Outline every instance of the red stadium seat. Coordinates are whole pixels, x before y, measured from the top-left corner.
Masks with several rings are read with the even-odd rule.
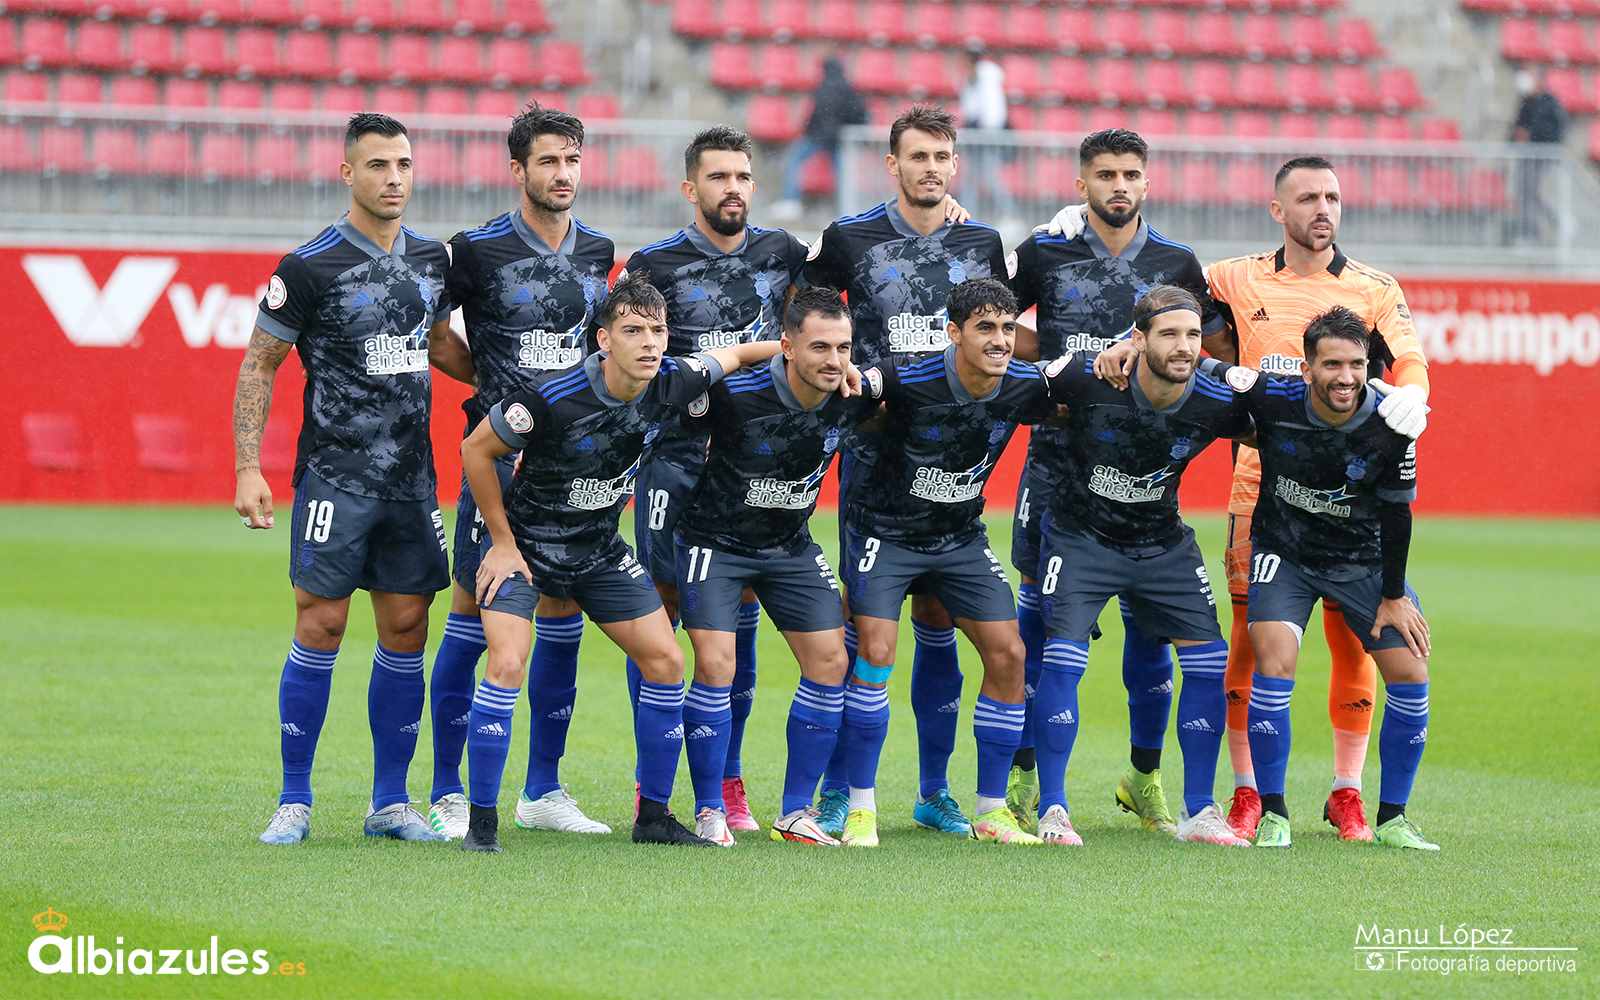
[[[914,39],[908,25],[906,8],[899,0],[870,0],[861,21],[866,42],[878,46],[906,44]]]
[[[507,18],[500,10],[498,0],[455,0],[454,12],[455,16],[454,30],[459,34],[476,33],[497,33],[505,31],[507,27]]]
[[[1339,105],[1368,107],[1347,102],[1353,95],[1336,84],[1331,92],[1322,66],[1313,64],[1287,66],[1284,88],[1288,106],[1298,110],[1315,110],[1328,109]],[[1342,70],[1363,70],[1363,67],[1336,67]]]
[[[1556,20],[1548,24],[1547,43],[1550,55],[1558,64],[1587,64],[1600,60],[1600,54],[1589,34],[1586,22],[1575,20]]]
[[[434,32],[447,30],[453,26],[454,20],[448,0],[398,0],[396,7],[401,19],[396,26],[419,31]]]
[[[1259,160],[1235,160],[1229,167],[1227,173],[1227,182],[1220,191],[1223,201],[1236,205],[1253,207],[1258,206],[1269,197],[1273,189],[1272,181],[1276,163],[1270,166]]]
[[[129,63],[123,48],[123,37],[121,25],[117,23],[92,21],[84,21],[78,28],[75,46],[75,60],[77,65],[84,68],[111,70],[125,68]]]
[[[814,11],[812,21],[813,31],[816,37],[844,41],[857,42],[866,40],[867,32],[853,0],[823,0]]]
[[[980,3],[965,3],[957,10],[956,27],[960,42],[971,48],[995,49],[1005,47],[1007,40],[1004,25],[1008,12],[998,4]]]
[[[1293,103],[1296,88],[1295,71],[1313,70],[1317,67],[1292,65],[1288,67],[1288,78],[1287,85],[1280,84],[1277,65],[1268,63],[1244,63],[1239,66],[1234,85],[1236,102],[1248,106],[1274,108]],[[1285,100],[1285,90],[1290,96]]]
[[[910,37],[920,45],[929,48],[952,49],[964,45],[955,17],[950,17],[948,5],[924,2],[906,4],[906,15]]]
[[[344,0],[300,0],[300,7],[302,15],[301,24],[308,30],[319,28],[325,29],[348,27],[355,23],[355,16],[346,6]]]
[[[335,74],[337,69],[329,36],[323,33],[310,31],[295,31],[288,34],[283,51],[283,66],[288,75],[308,79],[331,79]]]
[[[1138,63],[1132,60],[1117,58],[1106,58],[1099,61],[1095,71],[1099,101],[1113,105],[1132,105],[1144,103],[1147,97],[1143,81],[1140,76]]]
[[[456,116],[468,114],[470,103],[467,91],[457,87],[436,87],[429,88],[423,98],[422,113],[429,115]]]
[[[160,90],[156,81],[148,77],[126,76],[119,76],[112,79],[111,84],[109,104],[126,107],[152,107],[161,104]]]
[[[674,0],[672,5],[671,24],[673,32],[681,37],[703,39],[719,38],[723,34],[718,0]]]
[[[503,86],[526,80],[535,64],[530,42],[520,38],[495,38],[489,44],[489,75],[496,85]]]
[[[1375,101],[1389,112],[1394,113],[1414,110],[1423,107],[1425,103],[1412,72],[1406,67],[1390,67],[1380,71],[1378,82],[1374,94]]]
[[[1147,99],[1153,107],[1183,107],[1190,103],[1189,86],[1181,64],[1168,61],[1146,62],[1144,87]]]
[[[143,469],[161,472],[187,472],[195,466],[195,458],[188,421],[181,417],[147,414],[134,414],[133,421],[137,465]]]
[[[1058,56],[1050,60],[1042,84],[1047,93],[1068,102],[1088,102],[1098,99],[1098,87],[1087,62],[1082,58],[1071,56]]]
[[[635,146],[619,149],[612,165],[619,187],[631,190],[654,191],[661,187],[662,175],[655,149],[648,146]]]
[[[865,93],[882,93],[893,94],[903,92],[906,86],[902,83],[894,51],[887,49],[867,49],[857,53],[851,78],[856,88]]]
[[[505,142],[489,140],[473,140],[468,142],[460,154],[461,166],[461,179],[467,186],[480,189],[500,187],[510,182],[509,167],[509,155]]]
[[[0,124],[0,172],[37,172],[41,165],[37,149],[31,131],[20,126]]]
[[[709,64],[710,82],[715,86],[731,90],[744,90],[756,88],[761,83],[755,68],[754,51],[751,47],[740,43],[719,42],[711,46]]]
[[[96,105],[101,103],[103,98],[103,87],[102,78],[96,74],[73,73],[63,73],[57,79],[56,102],[60,104],[81,105]]]
[[[1500,22],[1501,53],[1505,58],[1515,61],[1544,62],[1550,61],[1552,57],[1543,37],[1541,22],[1534,20],[1508,19]]]
[[[1152,41],[1145,33],[1142,17],[1137,10],[1112,9],[1102,12],[1099,23],[1099,34],[1106,50],[1115,55],[1132,54],[1142,54],[1150,50]]]
[[[334,59],[339,69],[339,79],[345,82],[357,80],[382,80],[387,74],[383,59],[380,39],[375,35],[349,32],[339,34],[335,47]]]
[[[1145,137],[1177,137],[1183,134],[1178,122],[1178,117],[1175,111],[1164,109],[1147,109],[1139,112],[1136,122],[1138,131]]]
[[[422,96],[416,88],[398,85],[385,85],[375,88],[372,98],[372,107],[385,114],[404,119],[417,113],[422,108]]]
[[[265,106],[264,88],[261,83],[252,81],[224,80],[218,85],[217,96],[217,107],[224,109],[258,110]]]
[[[24,65],[31,69],[70,65],[74,58],[68,43],[67,21],[43,16],[23,20],[20,47],[24,57]]]
[[[1330,58],[1338,53],[1337,33],[1329,31],[1327,22],[1319,15],[1306,13],[1294,16],[1290,22],[1287,43],[1288,53],[1299,62]]]
[[[1278,125],[1269,113],[1258,111],[1240,111],[1233,114],[1230,135],[1242,138],[1257,139],[1268,139],[1276,137],[1279,133]]]
[[[1086,109],[1084,116],[1086,130],[1093,131],[1114,128],[1133,128],[1135,111],[1130,108],[1095,106]]]
[[[1187,158],[1180,161],[1174,173],[1175,182],[1173,186],[1174,200],[1183,204],[1205,204],[1214,202],[1221,196],[1223,187],[1219,170],[1215,161],[1208,158]]]
[[[190,27],[183,32],[180,39],[180,62],[186,75],[219,75],[229,72],[233,65],[227,51],[227,39],[223,29],[216,27]]]
[[[1056,35],[1049,22],[1046,9],[1041,6],[1021,6],[1007,4],[1005,15],[1002,19],[1003,47],[1013,49],[1042,50],[1054,48]]]
[[[1016,131],[1033,131],[1037,129],[1038,109],[1029,104],[1013,103],[1008,103],[1007,112],[1007,128]]]
[[[517,115],[522,106],[521,99],[517,93],[510,91],[482,89],[472,93],[472,115],[499,118],[509,118]]]
[[[92,159],[95,175],[105,177],[113,174],[133,172],[140,161],[139,145],[137,135],[133,129],[125,127],[102,127],[95,130],[92,137]]]
[[[371,109],[366,87],[359,84],[330,83],[324,86],[319,95],[318,102],[319,110],[347,114]]]
[[[22,415],[23,446],[28,463],[35,468],[64,471],[78,470],[84,465],[84,453],[79,421],[76,415],[68,413],[40,413],[30,412]]]
[[[1191,36],[1191,24],[1189,14],[1181,10],[1171,9],[1159,9],[1150,12],[1147,28],[1152,50],[1157,56],[1164,58],[1200,54],[1199,42]]]
[[[1245,16],[1243,32],[1243,46],[1248,57],[1256,60],[1281,58],[1289,53],[1289,45],[1284,39],[1279,18],[1274,14],[1251,14]]]
[[[1600,163],[1600,127],[1591,127],[1587,148],[1589,159],[1595,163]]]
[[[145,143],[144,166],[146,172],[160,176],[181,177],[194,173],[195,163],[190,137],[185,131],[162,131],[149,134]]]
[[[913,51],[907,55],[905,62],[905,77],[914,97],[946,98],[955,96],[958,91],[959,76],[953,72],[943,51]]]
[[[831,196],[836,192],[837,183],[832,163],[827,156],[819,152],[808,159],[802,166],[802,170],[800,187],[803,195],[814,198]]]
[[[313,136],[305,145],[301,161],[303,171],[302,176],[311,181],[331,183],[339,178],[340,174],[339,164],[345,159],[343,136],[318,134]]]
[[[1239,58],[1245,56],[1245,47],[1234,26],[1234,17],[1222,10],[1213,10],[1198,15],[1193,19],[1191,37],[1193,41],[1190,51],[1196,54],[1219,56],[1229,58]]]
[[[295,112],[312,110],[315,106],[313,90],[311,84],[295,81],[282,81],[274,84],[268,96],[268,107],[273,111]]]
[[[1200,61],[1191,66],[1190,89],[1196,104],[1203,108],[1226,108],[1236,104],[1232,70],[1228,64],[1214,61]]]
[[[430,74],[433,79],[467,84],[487,82],[491,74],[483,58],[482,47],[477,37],[448,37],[440,38],[438,45],[434,51]]]
[[[1009,99],[1013,101],[1033,101],[1046,91],[1039,70],[1039,63],[1037,57],[1031,54],[1011,53],[1001,57],[1000,64],[1003,72],[1004,86]]]
[[[1056,12],[1056,31],[1057,47],[1066,52],[1078,54],[1101,51],[1104,47],[1093,12],[1084,9],[1068,8]]]
[[[811,56],[798,47],[785,45],[769,45],[758,53],[757,63],[761,68],[760,78],[768,89],[809,92],[815,89],[821,77],[820,68]]]
[[[784,42],[812,37],[809,0],[774,0],[768,9],[767,26],[773,38]]]
[[[91,172],[94,167],[87,154],[84,129],[76,126],[48,126],[40,130],[39,139],[40,161],[43,170],[47,175],[68,174],[81,174]]]
[[[300,18],[297,0],[246,0],[249,19],[261,25],[287,26],[298,25]]]
[[[221,23],[228,24],[247,24],[251,19],[247,13],[245,0],[190,0],[184,17],[173,16],[175,20],[192,20],[208,25]]]
[[[1460,211],[1467,203],[1457,171],[1446,166],[1423,166],[1417,174],[1417,192],[1421,206],[1426,212],[1437,213]]]
[[[765,142],[788,142],[798,137],[802,127],[790,99],[782,95],[757,95],[751,98],[747,113],[746,129],[755,140]]]
[[[1037,127],[1043,131],[1067,135],[1080,134],[1084,131],[1081,108],[1066,105],[1043,108],[1038,116]]]
[[[214,106],[210,82],[206,80],[194,80],[173,77],[167,79],[163,92],[162,104],[174,108],[209,108]]]
[[[8,18],[0,19],[0,65],[10,65],[20,61],[21,56],[17,41],[14,21]]]
[[[102,20],[113,19],[163,21],[165,17],[166,3],[154,3],[150,0],[95,0],[84,13],[89,13]]]
[[[1596,110],[1594,91],[1586,84],[1581,70],[1574,67],[1553,67],[1546,71],[1545,81],[1547,90],[1554,95],[1569,114],[1582,115],[1588,114]]]
[[[614,120],[621,117],[621,104],[617,95],[608,93],[588,93],[578,97],[575,112],[584,121]]]
[[[1402,141],[1410,141],[1414,137],[1411,123],[1408,118],[1397,116],[1382,116],[1377,120],[1373,133],[1373,137],[1378,140],[1387,142]]]
[[[3,90],[0,95],[7,104],[39,104],[48,103],[50,99],[50,77],[40,73],[20,72],[12,72],[6,76]]]
[[[201,137],[198,160],[199,174],[208,183],[224,180],[241,180],[254,177],[256,173],[243,136],[236,133],[208,132]]]
[[[433,68],[431,38],[420,34],[395,34],[390,36],[385,58],[385,63],[389,78],[398,82],[411,81],[425,81],[433,78]]]
[[[1335,140],[1358,141],[1368,139],[1368,119],[1365,115],[1345,114],[1335,114],[1328,117],[1323,134],[1328,138]]]
[[[300,161],[301,147],[295,139],[288,135],[269,134],[262,134],[256,139],[252,161],[253,173],[262,182],[297,180],[303,175],[304,169]],[[267,442],[264,437],[262,444],[263,467],[267,466]],[[267,436],[272,436],[272,425],[268,423]],[[282,468],[293,467],[291,459]],[[292,456],[292,447],[287,452]]]
[[[507,0],[504,22],[504,31],[513,34],[525,34],[531,36],[545,34],[551,30],[551,25],[541,0]]]
[[[1371,23],[1364,18],[1348,18],[1338,23],[1335,35],[1335,48],[1339,57],[1348,62],[1360,62],[1376,58],[1382,54],[1382,48],[1377,41]]]
[[[1403,164],[1392,161],[1380,161],[1368,174],[1366,190],[1362,200],[1371,205],[1383,208],[1402,207],[1411,208],[1413,194],[1409,169]]]
[[[1492,167],[1476,167],[1467,174],[1465,195],[1467,206],[1474,210],[1495,212],[1504,211],[1509,207],[1510,201],[1506,186],[1504,173],[1500,170]]]
[[[1316,115],[1304,112],[1289,111],[1279,115],[1275,125],[1276,135],[1281,138],[1298,140],[1341,137],[1325,133],[1323,128]]]
[[[1229,135],[1221,113],[1216,111],[1206,111],[1194,110],[1188,112],[1183,119],[1183,135],[1193,138],[1220,138]]]
[[[277,76],[280,72],[280,63],[277,31],[265,28],[241,28],[234,34],[235,60],[238,76],[263,79]]]

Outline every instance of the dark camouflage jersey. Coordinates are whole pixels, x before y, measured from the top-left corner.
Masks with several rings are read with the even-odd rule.
[[[605,387],[599,355],[590,355],[583,363],[565,371],[538,376],[533,384],[491,407],[488,417],[495,432],[509,447],[522,451],[521,463],[507,494],[508,518],[522,554],[540,579],[572,580],[610,561],[620,541],[617,530],[620,513],[632,494],[642,452],[668,420],[706,393],[722,374],[719,364],[706,354],[664,359],[660,370],[640,396],[628,403],[615,398]]]
[[[449,259],[444,245],[404,227],[387,254],[344,219],[280,260],[260,305],[256,325],[266,333],[297,346],[306,375],[303,424],[298,443],[294,482],[308,469],[344,492],[388,500],[424,500],[436,496],[436,480],[430,436],[431,392],[427,333],[436,320],[447,317],[453,307],[444,283]]]
[[[1339,583],[1362,579],[1381,572],[1382,560],[1379,508],[1384,503],[1412,503],[1416,496],[1416,442],[1391,430],[1376,412],[1379,397],[1368,388],[1351,419],[1336,427],[1321,420],[1310,407],[1309,387],[1303,379],[1261,375],[1256,379],[1254,371],[1211,361],[1206,364],[1242,386],[1255,379],[1242,394],[1255,421],[1262,468],[1261,489],[1252,524],[1252,544],[1257,552],[1277,553],[1307,572]]]
[[[894,202],[886,202],[865,213],[839,219],[825,229],[805,273],[812,285],[827,285],[847,292],[854,326],[853,358],[858,365],[899,365],[918,355],[942,351],[948,345],[946,304],[952,288],[966,280],[982,277],[1008,281],[1006,254],[997,231],[981,223],[946,224],[928,236],[921,235],[907,223]]]
[[[1098,353],[1126,334],[1132,327],[1133,306],[1152,285],[1172,284],[1194,293],[1202,308],[1202,330],[1206,335],[1220,331],[1224,322],[1209,294],[1201,265],[1191,248],[1167,239],[1140,219],[1135,237],[1121,253],[1114,256],[1091,225],[1074,239],[1034,232],[1016,249],[1016,273],[1013,284],[1022,311],[1035,305],[1040,361],[1047,362],[1080,351]],[[1056,458],[1066,450],[1066,435],[1061,426],[1052,422],[1038,427],[1029,443],[1030,474],[1040,475],[1045,490],[1066,471]]]
[[[815,409],[804,409],[789,385],[787,364],[780,354],[764,365],[730,376],[710,391],[708,412],[694,423],[710,434],[710,452],[693,496],[677,525],[685,544],[696,544],[751,557],[793,554],[812,542],[807,523],[816,505],[823,477],[832,463],[844,433],[877,410],[877,400],[831,394]]]
[[[463,403],[469,433],[491,405],[527,385],[540,373],[571,368],[584,358],[586,341],[597,322],[607,294],[607,282],[616,251],[610,238],[573,219],[561,246],[552,249],[528,227],[520,212],[512,210],[481,226],[458,234],[451,239],[452,261],[446,284],[453,302],[463,309],[468,342],[476,371],[477,393]]]
[[[1019,423],[1035,423],[1053,411],[1045,381],[1037,366],[1013,360],[993,393],[981,399],[973,398],[957,378],[954,346],[896,369],[881,365],[864,371],[864,387],[887,403],[880,451],[870,484],[855,491],[845,513],[851,525],[861,533],[924,552],[940,552],[969,542],[982,531],[983,488]]]
[[[808,251],[807,245],[783,230],[747,226],[744,241],[731,252],[724,253],[692,224],[670,237],[637,250],[628,260],[624,275],[644,274],[666,299],[669,335],[667,355],[676,356],[780,337],[782,310],[789,288],[800,280]],[[681,422],[665,428],[653,452],[689,469],[697,468],[703,459],[706,441],[704,433],[691,433]]]
[[[1107,546],[1138,556],[1155,555],[1187,540],[1179,510],[1178,484],[1187,465],[1217,438],[1247,435],[1251,426],[1245,400],[1221,380],[1197,372],[1178,401],[1161,411],[1154,408],[1137,381],[1137,366],[1127,391],[1120,391],[1093,376],[1095,351],[1087,350],[1057,360],[1044,368],[1053,401],[1069,406],[1063,451],[1057,456],[1062,475],[1052,483],[1048,500],[1052,520],[1059,528],[1086,532]]]

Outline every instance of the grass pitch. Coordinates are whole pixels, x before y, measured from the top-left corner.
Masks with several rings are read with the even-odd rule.
[[[663,995],[921,997],[1117,994],[1420,995],[1436,993],[1594,995],[1600,988],[1596,855],[1590,838],[1600,817],[1599,680],[1600,523],[1421,519],[1410,565],[1435,635],[1430,741],[1410,813],[1444,851],[1429,857],[1340,844],[1319,817],[1331,770],[1320,615],[1314,617],[1300,674],[1289,790],[1296,844],[1289,852],[1193,848],[1138,832],[1110,794],[1126,762],[1127,719],[1119,667],[1120,618],[1109,610],[1082,689],[1083,722],[1068,785],[1085,849],[993,849],[913,829],[916,763],[906,670],[891,684],[894,717],[878,784],[883,847],[876,851],[814,851],[749,836],[733,851],[668,851],[628,843],[633,745],[620,654],[591,626],[584,637],[579,700],[563,774],[586,809],[621,832],[599,839],[530,834],[509,825],[526,758],[527,700],[520,701],[502,805],[504,855],[474,858],[447,846],[368,841],[360,833],[371,774],[364,701],[374,633],[366,601],[355,599],[318,755],[312,841],[290,849],[255,843],[277,800],[276,684],[292,626],[284,531],[245,533],[225,508],[9,508],[0,517],[6,775],[0,791],[0,996],[659,996]],[[275,975],[235,977],[39,976],[27,964],[33,915],[49,907],[69,916],[71,933],[126,947],[267,949]],[[757,818],[770,822],[781,786],[785,716],[797,673],[781,638],[763,622],[759,689],[743,758]],[[1426,933],[1429,945],[1454,944],[1457,930],[1512,928],[1511,944],[1577,952],[1414,952],[1411,957],[1481,958],[1488,969],[1394,970],[1390,951],[1369,972],[1355,945],[1361,927]],[[971,682],[951,781],[958,800],[972,804]],[[1498,971],[1507,958],[1575,960],[1576,971]],[[1194,522],[1220,584],[1221,519]],[[410,787],[425,796],[432,758],[426,720]],[[1167,739],[1167,785],[1175,809],[1182,783],[1175,737]],[[1376,809],[1378,756],[1375,737],[1366,774],[1369,808]],[[1009,517],[991,519],[994,548],[1008,551]],[[676,810],[691,813],[686,769],[680,769]],[[831,518],[818,515],[813,532],[825,545],[836,536]],[[448,602],[436,601],[430,665]],[[1225,749],[1216,792],[1229,795]],[[980,668],[964,645],[968,678]]]

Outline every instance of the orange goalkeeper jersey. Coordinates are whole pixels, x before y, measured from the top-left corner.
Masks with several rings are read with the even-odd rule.
[[[1394,277],[1345,257],[1337,248],[1327,270],[1303,277],[1287,267],[1282,247],[1275,251],[1222,260],[1205,268],[1210,293],[1237,333],[1240,364],[1271,373],[1292,376],[1301,374],[1304,331],[1314,317],[1339,304],[1360,315],[1373,334],[1370,356],[1393,370],[1395,382],[1427,385],[1425,358],[1402,292]],[[1258,494],[1260,477],[1259,455],[1253,448],[1239,448],[1229,503],[1230,514],[1252,514]]]

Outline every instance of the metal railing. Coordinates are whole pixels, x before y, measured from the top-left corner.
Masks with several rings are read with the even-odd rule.
[[[1584,214],[1593,210],[1592,198],[1578,196],[1595,185],[1588,171],[1555,148],[1526,144],[1329,142],[1288,140],[1200,140],[1151,138],[1147,215],[1165,234],[1195,246],[1203,260],[1258,250],[1282,237],[1267,213],[1275,169],[1288,158],[1314,151],[1334,161],[1345,203],[1340,239],[1380,266],[1436,267],[1496,267],[1590,270],[1600,267],[1600,231]],[[966,131],[959,138],[960,168],[952,191],[976,217],[999,227],[1010,245],[1065,204],[1082,200],[1075,192],[1078,135]],[[886,130],[875,126],[846,129],[838,160],[838,212],[858,212],[894,194],[894,183],[885,171]]]

